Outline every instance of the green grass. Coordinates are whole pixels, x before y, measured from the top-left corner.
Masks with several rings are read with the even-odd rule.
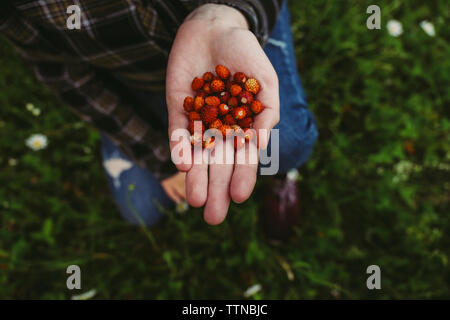
[[[245,289],[259,282],[263,288],[253,299],[355,298],[449,298],[450,196],[449,44],[448,5],[447,1],[378,1],[382,11],[382,29],[370,31],[365,28],[367,1],[321,1],[291,1],[293,29],[302,78],[311,108],[317,116],[320,137],[311,159],[301,170],[300,185],[303,203],[302,222],[291,239],[283,244],[272,243],[265,238],[259,226],[258,203],[254,198],[241,205],[232,205],[225,223],[215,228],[203,223],[201,210],[191,210],[183,216],[170,212],[160,225],[145,232],[123,222],[110,197],[100,159],[99,135],[95,130],[85,125],[36,81],[7,42],[0,43],[0,298],[69,298],[75,293],[66,289],[66,267],[71,264],[79,264],[82,271],[82,292],[95,288],[98,298],[146,298],[150,299],[179,298],[241,298]],[[366,267],[373,264],[380,265],[382,274],[382,291],[369,291],[366,287]],[[45,133],[49,138],[49,147],[34,153],[23,142],[33,133]],[[402,21],[404,32],[398,39],[388,35],[385,25],[390,18]],[[434,23],[437,37],[429,37],[418,25],[425,18]],[[42,110],[41,116],[35,117],[24,107],[29,101]],[[286,264],[292,271],[294,279],[288,280]]]

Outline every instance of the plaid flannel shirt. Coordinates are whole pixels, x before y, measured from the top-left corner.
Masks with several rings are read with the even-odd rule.
[[[108,135],[117,143],[126,154],[161,178],[173,172],[174,167],[170,164],[170,156],[167,132],[160,130],[136,110],[132,95],[128,95],[120,88],[123,84],[137,90],[155,92],[164,90],[167,60],[177,29],[189,13],[197,7],[206,3],[225,4],[234,7],[243,13],[261,44],[265,43],[281,7],[282,0],[248,0],[244,1],[230,0],[204,1],[180,0],[0,0],[0,33],[6,36],[15,46],[32,69],[39,80],[47,85],[67,104],[83,118]],[[81,30],[68,30],[67,25],[68,14],[66,9],[72,5],[78,5],[81,10]]]

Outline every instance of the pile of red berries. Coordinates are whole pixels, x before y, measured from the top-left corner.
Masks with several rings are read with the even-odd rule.
[[[204,148],[212,148],[214,145],[214,137],[206,138],[196,136],[194,130],[194,121],[201,121],[202,125],[202,136],[206,128],[220,130],[224,138],[232,134],[236,136],[242,135],[245,140],[249,141],[253,138],[252,127],[255,115],[259,114],[264,108],[261,102],[255,98],[260,90],[260,86],[256,78],[248,77],[242,72],[236,72],[232,77],[229,69],[222,65],[217,65],[215,69],[216,75],[211,72],[205,72],[202,77],[195,77],[192,82],[191,87],[195,93],[195,97],[187,96],[184,100],[183,106],[188,115],[189,123],[188,129],[191,134],[191,142],[194,144],[202,142]],[[235,147],[240,144],[235,139]]]

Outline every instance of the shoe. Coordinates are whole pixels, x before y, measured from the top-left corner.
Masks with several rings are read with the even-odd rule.
[[[262,210],[262,217],[267,235],[274,240],[284,240],[292,234],[293,228],[299,222],[300,210],[300,197],[297,182],[298,173],[297,169],[292,169],[285,175],[279,175],[270,178],[270,182],[265,189]]]

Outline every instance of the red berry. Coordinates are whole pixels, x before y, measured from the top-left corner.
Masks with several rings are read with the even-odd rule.
[[[203,93],[204,91],[206,95],[207,93],[207,95],[211,93],[212,89],[211,91],[211,87],[210,83],[205,83],[203,86]]]
[[[234,84],[232,80],[228,80],[226,83],[226,90],[229,91],[230,91],[232,85]]]
[[[233,132],[233,130],[230,125],[224,124],[220,127],[220,130],[224,138],[225,137],[231,135]]]
[[[227,103],[227,102],[230,97],[230,93],[225,91],[224,91],[219,94],[220,101],[223,103]]]
[[[192,90],[196,91],[201,89],[203,87],[204,81],[202,78],[196,77],[193,80],[191,85],[192,89]]]
[[[251,104],[253,100],[253,97],[251,93],[247,91],[244,91],[239,94],[239,99],[240,103],[245,104]]]
[[[196,120],[200,121],[201,119],[200,114],[198,112],[192,111],[193,112],[189,112],[188,117],[190,121],[194,121]]]
[[[227,101],[228,106],[233,107],[237,107],[238,105],[238,101],[236,97],[231,97],[228,101],[228,103]]]
[[[206,72],[202,75],[204,76],[202,77],[204,81],[210,82],[212,81],[214,76],[212,72]]]
[[[238,120],[245,118],[247,114],[244,108],[242,107],[238,107],[234,109],[233,110],[233,117]]]
[[[245,83],[245,90],[250,92],[256,95],[259,92],[260,88],[258,81],[254,78],[249,78]]]
[[[210,130],[211,128],[218,129],[222,126],[222,121],[219,119],[215,119],[214,122],[213,120],[209,126]]]
[[[240,85],[234,84],[233,84],[230,89],[229,91],[232,96],[236,96],[240,94],[242,90],[242,87]]]
[[[184,98],[183,106],[185,111],[188,112],[192,111],[194,108],[194,98],[188,96]]]
[[[230,109],[229,106],[223,103],[219,105],[219,111],[220,115],[224,115],[228,113]]]
[[[246,116],[251,116],[252,114],[252,113],[249,106],[247,105],[241,105],[242,109],[243,107],[246,113]]]
[[[223,118],[223,122],[226,124],[232,126],[230,125],[235,125],[236,123],[235,119],[233,118],[232,114],[226,114]]]
[[[216,73],[220,78],[225,80],[229,78],[230,74],[230,71],[225,66],[218,64],[215,69]]]
[[[194,100],[194,110],[198,112],[199,111],[201,110],[205,103],[204,98],[200,96],[197,96]]]
[[[263,110],[263,106],[261,102],[258,100],[254,100],[251,104],[250,108],[251,110],[254,114],[258,114]]]
[[[205,102],[207,105],[216,107],[220,105],[220,99],[218,97],[214,96],[209,96],[205,98]]]
[[[224,90],[225,90],[225,85],[223,81],[221,80],[213,80],[211,83],[211,88],[213,92],[220,92]]]
[[[199,90],[198,92],[197,90],[196,97],[204,97],[202,98],[206,97],[206,94],[203,90]]]
[[[247,79],[246,75],[242,72],[236,72],[234,75],[234,81],[236,81],[237,83],[246,84],[244,83],[248,80]]]
[[[200,113],[202,119],[205,124],[208,124],[217,119],[218,113],[219,113],[219,109],[216,107],[208,105],[207,105],[202,108]]]
[[[243,128],[250,128],[253,122],[253,119],[251,117],[247,117],[238,121],[239,126],[241,126]]]

